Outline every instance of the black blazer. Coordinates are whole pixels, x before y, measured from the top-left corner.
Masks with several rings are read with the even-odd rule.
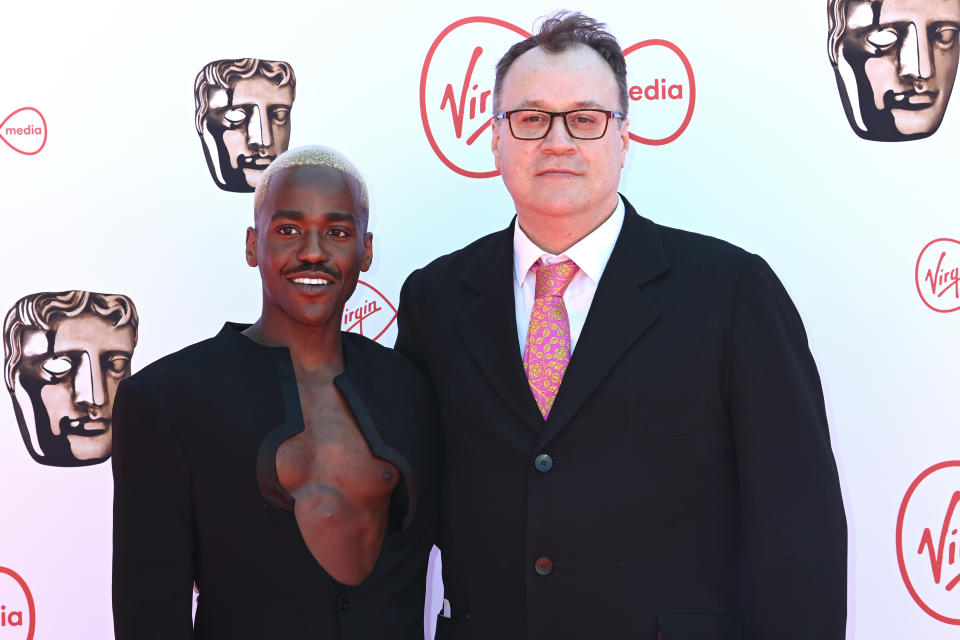
[[[113,469],[115,482],[113,592],[115,633],[118,640],[247,639],[321,640],[422,639],[426,563],[435,535],[439,437],[433,395],[423,375],[400,355],[356,334],[343,334],[345,369],[336,380],[374,454],[395,464],[403,474],[392,503],[400,508],[373,573],[357,587],[342,586],[328,575],[309,552],[291,510],[293,501],[277,482],[275,456],[280,441],[304,429],[295,376],[287,348],[262,347],[239,333],[241,326],[227,325],[217,336],[157,361],[122,383],[115,400]],[[195,629],[190,621],[193,583],[199,590]]]
[[[409,276],[400,296],[398,349],[427,371],[439,398],[445,447],[440,541],[444,582],[453,618],[438,620],[438,638],[491,639],[641,638],[645,640],[842,640],[845,634],[846,526],[819,379],[799,316],[778,279],[762,259],[716,239],[657,225],[643,218],[627,203],[625,220],[548,420],[542,420],[525,378],[514,319],[512,225],[438,260]]]

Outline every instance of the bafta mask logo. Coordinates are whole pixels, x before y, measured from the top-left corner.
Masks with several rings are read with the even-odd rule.
[[[850,125],[861,138],[878,141],[899,141],[925,138],[935,133],[942,121],[956,78],[960,48],[957,41],[960,28],[960,0],[828,0],[829,34],[828,51],[836,76],[842,102]]]
[[[195,122],[211,176],[221,189],[233,192],[253,192],[267,166],[281,153],[287,150],[290,138],[290,114],[295,97],[296,80],[292,67],[286,62],[244,58],[213,61],[206,65],[196,77],[194,92],[195,104]]]
[[[112,404],[118,384],[131,373],[131,360],[137,341],[138,315],[131,299],[123,295],[111,295],[80,291],[28,295],[18,301],[6,316],[3,332],[5,358],[4,375],[24,443],[32,458],[42,464],[66,467],[96,464],[107,459],[112,451]]]

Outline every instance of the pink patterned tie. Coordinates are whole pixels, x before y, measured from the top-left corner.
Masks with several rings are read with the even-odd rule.
[[[535,399],[544,419],[548,417],[570,359],[570,333],[568,316],[562,297],[565,290],[580,269],[576,264],[569,260],[558,263],[545,265],[538,261],[532,268],[536,274],[535,298],[525,345],[524,368]]]

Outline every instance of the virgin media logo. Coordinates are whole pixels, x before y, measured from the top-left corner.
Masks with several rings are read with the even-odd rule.
[[[682,135],[692,120],[696,99],[696,85],[692,65],[682,50],[672,42],[661,39],[649,39],[630,46],[623,51],[627,64],[628,95],[630,100],[629,114],[631,139],[641,144],[657,146],[671,143]]]
[[[34,155],[40,152],[46,144],[47,138],[47,126],[45,118],[40,111],[32,107],[23,107],[14,111],[0,123],[0,139],[9,147],[22,155]]]
[[[498,175],[487,139],[481,135],[490,127],[493,114],[493,89],[496,61],[517,41],[529,37],[529,32],[506,21],[488,17],[469,17],[457,21],[445,28],[432,43],[422,67],[419,90],[421,119],[428,142],[443,163],[458,174],[474,178],[486,178]],[[631,138],[638,143],[649,145],[663,145],[674,141],[686,130],[692,118],[696,95],[694,75],[690,61],[680,48],[667,40],[652,39],[636,43],[623,50],[627,63],[628,94],[630,102]]]
[[[946,313],[960,310],[960,241],[947,238],[940,238],[930,242],[922,250],[916,264],[915,279],[918,292],[921,298],[928,307],[937,312]]]
[[[354,293],[345,305],[341,326],[343,331],[355,332],[378,341],[396,321],[397,310],[391,302],[377,289],[364,281],[358,281],[358,285]]]
[[[34,600],[31,591],[22,577],[13,570],[0,566],[0,640],[33,640],[36,621]]]
[[[431,45],[422,68],[419,87],[421,118],[428,141],[442,162],[456,173],[473,178],[486,178],[498,175],[487,137],[486,144],[477,144],[480,137],[489,127],[493,116],[492,94],[497,60],[516,42],[529,36],[528,32],[505,21],[488,17],[469,17],[457,21],[445,28]]]
[[[960,550],[960,461],[946,461],[930,467],[920,474],[909,487],[902,501],[897,520],[897,555],[901,574],[908,591],[919,606],[932,617],[944,623],[960,626]]]

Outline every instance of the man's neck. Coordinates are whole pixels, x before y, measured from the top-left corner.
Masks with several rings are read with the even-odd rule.
[[[245,336],[258,343],[267,346],[283,346],[289,349],[294,368],[298,375],[322,376],[332,378],[343,370],[344,362],[340,324],[332,324],[328,326],[310,326],[293,321],[289,316],[278,310],[269,310],[265,308],[260,318],[243,332]],[[337,314],[333,320],[339,320],[341,314]]]
[[[517,210],[517,221],[523,231],[533,243],[546,252],[555,255],[561,254],[579,242],[607,221],[615,210],[620,196],[616,195],[609,207],[605,206],[597,212],[590,212],[555,215],[545,215],[539,212]]]

